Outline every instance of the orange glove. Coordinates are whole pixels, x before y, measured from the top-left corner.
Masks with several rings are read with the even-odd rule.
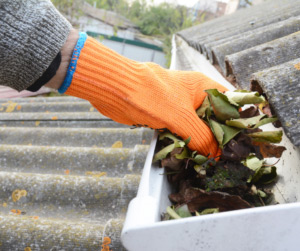
[[[141,63],[126,58],[109,49],[90,37],[87,37],[85,42],[80,46],[76,46],[66,79],[59,91],[74,96],[90,101],[92,105],[104,115],[120,123],[132,125],[149,127],[155,129],[166,128],[186,140],[191,135],[191,139],[189,146],[192,150],[196,150],[203,155],[213,157],[217,155],[218,151],[218,145],[210,129],[198,117],[195,111],[202,103],[206,95],[204,90],[212,88],[216,88],[221,91],[228,90],[199,72],[195,72],[173,71],[164,69],[158,65],[153,63]],[[80,40],[85,35],[81,34]],[[68,78],[70,83],[65,83]]]

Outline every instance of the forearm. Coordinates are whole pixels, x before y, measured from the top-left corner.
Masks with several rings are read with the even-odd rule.
[[[79,37],[78,33],[79,32],[74,29],[73,28],[70,32],[68,37],[66,41],[61,50],[61,62],[59,67],[55,75],[45,86],[48,87],[55,89],[59,89],[59,88],[63,82],[66,76],[68,67],[71,60],[72,54],[75,46]]]
[[[5,85],[20,91],[24,90],[33,84],[42,76],[61,49],[65,43],[70,31],[71,27],[70,23],[58,12],[49,0],[0,0],[0,85]]]

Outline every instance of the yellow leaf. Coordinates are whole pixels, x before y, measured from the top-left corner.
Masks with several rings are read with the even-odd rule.
[[[17,103],[12,103],[14,102],[10,103],[7,107],[6,112],[10,112],[14,111],[15,107],[16,107]]]
[[[3,111],[4,109],[4,107],[2,107],[1,106],[0,111]]]
[[[21,213],[21,210],[17,209],[11,209],[10,211],[15,214],[18,215],[22,214]]]
[[[300,62],[296,64],[293,66],[298,70],[300,70]]]
[[[57,116],[54,116],[50,119],[55,120],[59,119],[58,118]]]
[[[98,178],[103,176],[107,174],[106,172],[95,172],[87,171],[85,174],[89,176],[95,177]]]
[[[26,196],[27,196],[27,191],[25,190],[21,190],[20,193],[21,197]]]
[[[31,251],[33,250],[29,247],[27,247],[23,250],[26,251]]]
[[[18,200],[22,197],[28,196],[27,195],[27,191],[25,190],[21,190],[17,189],[15,190],[14,190],[12,194],[12,198],[13,202],[19,201]]]
[[[116,141],[112,146],[112,148],[122,148],[123,146],[122,142],[120,141]]]
[[[2,207],[7,207],[7,203],[4,202],[2,205],[4,206]]]
[[[91,107],[90,110],[90,112],[93,112],[94,111],[94,107]]]
[[[36,121],[35,124],[37,126],[39,126],[40,122],[41,121]]]
[[[19,110],[21,110],[21,105],[18,105],[16,109]]]

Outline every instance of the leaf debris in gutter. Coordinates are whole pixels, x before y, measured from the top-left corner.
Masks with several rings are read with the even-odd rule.
[[[209,158],[189,149],[188,144],[191,139],[183,140],[168,132],[160,133],[157,149],[153,161],[160,161],[160,166],[164,168],[169,182],[173,185],[175,192],[168,196],[173,205],[168,207],[162,218],[168,220],[221,212],[267,205],[274,203],[273,194],[270,188],[270,184],[274,184],[277,178],[276,165],[267,165],[265,158],[275,157],[280,158],[286,147],[274,145],[282,140],[282,131],[262,131],[259,127],[266,124],[275,122],[278,118],[264,114],[260,115],[257,106],[266,102],[265,98],[257,93],[243,90],[231,91],[222,93],[215,89],[206,90],[208,95],[197,112],[198,116],[210,127],[222,151],[221,155],[214,158]],[[249,106],[245,110],[244,105]]]

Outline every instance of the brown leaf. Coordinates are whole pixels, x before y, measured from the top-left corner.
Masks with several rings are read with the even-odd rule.
[[[270,117],[274,116],[273,115],[269,104],[267,104],[262,108],[262,112]]]
[[[191,187],[191,182],[188,180],[182,180],[180,183],[179,188],[179,192],[177,193],[170,194],[169,197],[170,200],[175,203],[182,204],[184,201],[185,193],[187,189]]]
[[[191,213],[192,212],[199,211],[199,210],[207,208],[218,208],[220,212],[241,209],[250,208],[251,206],[248,202],[244,200],[239,196],[235,195],[231,195],[227,193],[219,192],[205,192],[204,190],[198,189],[197,188],[198,195],[197,197],[192,199],[191,201],[187,202],[188,207]],[[193,189],[194,188],[190,188],[189,190]]]
[[[190,181],[183,181],[181,184],[179,193],[169,195],[170,200],[175,203],[181,204],[186,203],[191,213],[192,212],[199,211],[208,208],[219,208],[219,211],[226,211],[246,208],[250,208],[252,206],[244,200],[239,196],[221,192],[207,192],[201,189],[191,187]]]
[[[261,142],[253,142],[253,145],[259,146],[260,150],[261,153],[264,158],[268,158],[273,157],[280,158],[282,154],[286,149],[284,146],[278,146],[273,144]]]
[[[183,153],[181,152],[185,149],[183,148],[175,148],[170,154],[170,156],[166,158],[161,160],[161,164],[163,167],[167,167],[173,170],[180,170],[184,161],[183,159],[177,159],[175,155],[178,154]]]
[[[225,160],[236,161],[240,161],[247,158],[248,157],[250,153],[255,153],[258,158],[262,160],[262,157],[257,146],[254,146],[251,138],[244,134],[239,134],[238,136],[233,139],[223,148],[222,152],[221,159]]]
[[[257,107],[256,106],[252,106],[247,109],[238,113],[240,113],[240,118],[250,118],[256,116],[260,115],[259,114],[259,111]]]

